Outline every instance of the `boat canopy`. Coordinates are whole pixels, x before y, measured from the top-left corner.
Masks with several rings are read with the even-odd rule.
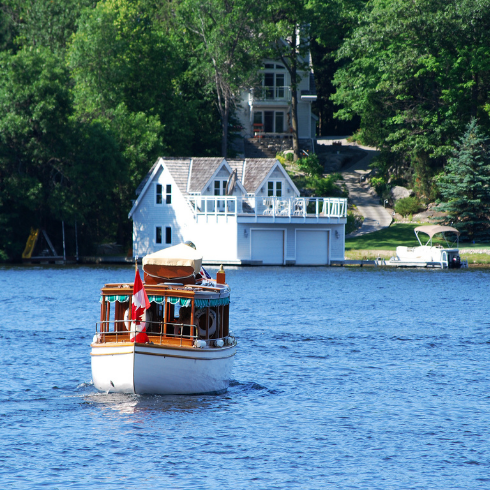
[[[415,233],[421,232],[428,235],[431,239],[435,234],[439,233],[450,232],[457,234],[458,236],[460,233],[457,229],[449,226],[435,225],[424,225],[426,226],[421,226],[414,229]]]
[[[191,267],[194,269],[194,273],[198,273],[200,271],[202,263],[202,255],[188,245],[182,243],[181,244],[163,249],[152,254],[147,255],[142,259],[143,269],[144,269],[146,265],[163,266],[169,266],[173,267],[177,266],[186,267]]]

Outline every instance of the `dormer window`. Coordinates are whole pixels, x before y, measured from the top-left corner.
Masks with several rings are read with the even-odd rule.
[[[268,184],[268,197],[282,197],[282,181],[269,181]]]
[[[217,196],[224,196],[226,192],[226,188],[227,182],[226,180],[220,181],[221,180],[217,180],[215,181],[214,182],[214,195]]]

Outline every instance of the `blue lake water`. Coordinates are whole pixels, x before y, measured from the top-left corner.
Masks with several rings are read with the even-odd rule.
[[[216,396],[135,396],[98,393],[91,383],[90,344],[99,315],[99,290],[103,283],[134,280],[133,267],[6,267],[0,267],[0,369],[0,488],[27,489],[155,489],[490,489],[490,319],[489,315],[490,269],[475,269],[454,271],[392,270],[369,268],[228,268],[227,281],[232,287],[231,325],[239,343],[229,392]]]

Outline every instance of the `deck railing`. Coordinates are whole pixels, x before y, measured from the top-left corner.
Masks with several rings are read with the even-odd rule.
[[[262,87],[255,87],[250,94],[250,100],[253,104],[253,101],[282,101],[291,102],[291,90],[290,86],[264,86]]]
[[[187,345],[196,341],[203,343],[200,347],[207,345],[215,346],[216,341],[225,340],[218,347],[224,345],[230,337],[217,336],[213,335],[211,339],[199,334],[199,327],[195,325],[172,322],[162,322],[158,321],[154,322],[146,321],[146,332],[151,341],[155,344],[160,345],[169,343],[182,346],[184,341]],[[116,342],[130,342],[138,333],[132,324],[132,320],[110,320],[106,321],[97,322],[95,332],[97,343]],[[189,332],[184,334],[184,329]]]
[[[278,197],[250,197],[220,196],[189,196],[187,200],[195,216],[199,215],[210,216],[248,216],[281,218],[320,218],[324,217],[333,218],[347,218],[347,199],[343,198],[311,197],[292,197],[288,198]]]
[[[177,339],[181,344],[183,339],[190,340],[195,340],[199,338],[198,329],[195,325],[191,325],[187,324],[170,322],[166,323],[162,322],[150,322],[146,322],[147,327],[146,332],[149,337],[159,337],[161,344],[163,339]],[[127,330],[128,324],[132,324],[132,320],[110,320],[96,323],[96,334],[101,342],[127,342],[139,332],[134,331],[134,326],[130,325],[131,330]],[[184,328],[190,332],[184,335]]]

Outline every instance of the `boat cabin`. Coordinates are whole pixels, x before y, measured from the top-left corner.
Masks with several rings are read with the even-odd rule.
[[[229,287],[225,284],[218,284],[214,287],[195,284],[160,284],[144,286],[151,306],[146,312],[145,322],[146,332],[151,342],[155,344],[169,344],[193,347],[215,346],[221,348],[229,334]],[[133,288],[133,284],[106,284],[101,290],[101,309],[100,322],[97,326],[98,343],[117,342],[130,342],[132,328],[130,316]],[[197,341],[202,343],[195,345]]]
[[[201,268],[202,255],[197,254],[192,244],[181,244],[170,248],[164,249],[143,258],[143,267],[145,282],[145,290],[151,307],[146,310],[140,326],[144,327],[151,343],[162,345],[176,345],[202,348],[209,347],[222,347],[232,341],[229,335],[229,316],[230,288],[225,282],[225,274],[223,270],[218,271],[216,280],[211,280]],[[136,330],[135,321],[131,319],[133,284],[106,284],[101,291],[101,308],[100,323],[97,330],[97,343],[118,342],[131,342]]]

